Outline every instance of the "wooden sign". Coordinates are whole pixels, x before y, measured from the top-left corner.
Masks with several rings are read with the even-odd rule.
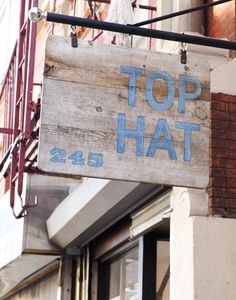
[[[209,68],[208,64],[197,61],[190,61],[185,65],[181,64],[179,56],[150,52],[137,49],[79,41],[78,48],[72,48],[70,38],[52,36],[47,42],[40,131],[38,166],[43,171],[63,174],[133,181],[202,188],[208,184],[209,136],[209,102],[210,98],[209,83]]]

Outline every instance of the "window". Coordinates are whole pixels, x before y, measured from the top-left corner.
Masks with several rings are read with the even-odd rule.
[[[110,266],[109,291],[109,300],[129,299],[136,300],[138,296],[138,245],[127,252],[123,255],[111,261]]]
[[[157,233],[153,232],[142,236],[139,240],[134,243],[129,243],[109,255],[109,257],[103,259],[99,264],[98,281],[99,288],[98,293],[98,300],[140,300],[144,299],[153,300],[169,300],[169,240],[160,240]]]

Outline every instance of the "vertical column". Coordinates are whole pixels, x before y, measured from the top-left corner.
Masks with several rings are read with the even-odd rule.
[[[170,300],[195,300],[199,299],[206,300],[230,300],[235,298],[236,290],[236,278],[234,275],[236,272],[236,261],[235,257],[236,249],[235,229],[236,223],[236,219],[231,219],[207,216],[207,199],[205,191],[180,188],[174,188],[171,198],[172,206],[170,238],[170,264],[171,268],[170,277]]]

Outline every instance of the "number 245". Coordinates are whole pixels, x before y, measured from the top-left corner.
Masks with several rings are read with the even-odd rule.
[[[60,163],[66,163],[67,159],[71,160],[72,164],[78,165],[82,165],[81,166],[85,165],[85,158],[84,160],[82,151],[77,151],[72,154],[68,156],[67,155],[66,151],[62,148],[55,147],[51,149],[50,154],[52,156],[50,160],[51,162]],[[103,155],[104,154],[100,153],[89,152],[88,154],[87,161],[87,165],[90,167],[101,167],[103,164]]]

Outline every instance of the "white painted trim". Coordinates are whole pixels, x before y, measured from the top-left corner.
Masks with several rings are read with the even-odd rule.
[[[34,255],[28,254],[30,255],[23,255],[19,256],[13,261],[7,265],[2,269],[1,270],[1,281],[2,285],[0,287],[0,297],[2,297],[8,293],[19,284],[23,280],[37,271],[44,267],[48,264],[57,259],[57,257],[55,256],[43,255]]]
[[[235,299],[236,291],[236,258],[235,260],[236,244],[235,233],[236,223],[235,219],[204,216],[204,207],[203,203],[207,204],[207,200],[204,191],[178,188],[174,188],[171,197],[171,206],[173,210],[171,214],[170,233],[170,300],[194,300],[198,299],[205,300],[228,300]],[[199,201],[199,207],[196,206]]]
[[[166,212],[169,211],[170,205],[170,193],[167,193],[158,198],[155,201],[148,205],[140,211],[131,216],[132,220],[132,225],[130,229],[130,234],[131,238],[139,236],[154,227],[164,219],[166,218]]]
[[[121,181],[104,180],[100,179],[85,178],[83,183],[61,203],[47,220],[47,228],[50,240],[51,240],[58,245],[63,248],[70,244],[74,240],[81,235],[108,212],[126,196],[137,187],[141,184],[138,183]]]
[[[236,73],[236,59],[231,60],[225,62],[225,63],[220,65],[213,69],[211,73],[211,92],[214,93],[222,93],[230,95],[236,95],[235,75]]]

